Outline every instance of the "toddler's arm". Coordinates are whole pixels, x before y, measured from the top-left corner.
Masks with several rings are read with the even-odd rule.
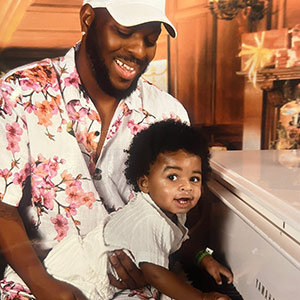
[[[229,300],[228,296],[217,293],[204,293],[178,278],[175,274],[168,270],[160,266],[150,263],[141,263],[140,266],[141,269],[147,282],[157,289],[162,293],[176,300],[187,300],[185,299],[194,300]]]

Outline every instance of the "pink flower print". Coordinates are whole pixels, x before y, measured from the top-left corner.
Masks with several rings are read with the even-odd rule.
[[[168,116],[164,114],[163,115],[163,120],[173,119],[174,120],[179,121],[180,120],[179,116],[172,112],[171,112],[169,116]]]
[[[22,186],[22,185],[29,174],[30,172],[30,165],[28,164],[26,164],[25,168],[20,171],[19,173],[15,173],[13,181],[14,184],[18,184]]]
[[[85,118],[88,112],[88,109],[81,107],[80,101],[78,100],[70,100],[66,107],[70,118],[73,121],[77,121],[81,123],[85,123],[84,117]],[[80,108],[77,112],[76,107],[80,107]]]
[[[14,91],[12,87],[4,81],[2,80],[0,80],[0,105],[4,111],[6,113],[10,115],[12,114],[12,110],[15,106],[16,107],[17,99],[18,95],[14,95]]]
[[[35,115],[38,117],[38,124],[43,125],[46,127],[50,126],[52,125],[52,121],[50,120],[52,116],[52,108],[50,104],[47,100],[45,100],[41,103],[36,103]]]
[[[72,184],[71,184],[67,186],[65,191],[67,195],[66,202],[70,203],[74,203],[78,206],[82,205],[82,195],[84,194],[82,189],[81,184],[79,181],[73,181]]]
[[[77,72],[72,72],[69,77],[65,78],[64,81],[66,86],[73,86],[78,89],[79,87],[79,77]]]
[[[29,79],[25,77],[21,77],[19,81],[20,81],[20,85],[23,91],[34,89],[33,90],[38,93],[40,92],[42,88],[41,87],[36,80]]]
[[[32,181],[32,187],[33,185],[32,192],[32,199],[34,203],[39,203],[44,207],[47,209],[52,210],[54,207],[54,202],[56,195],[56,189],[53,184],[53,183],[46,180],[49,178],[37,178],[33,175],[31,179]]]
[[[37,176],[42,177],[40,178],[45,178],[50,176],[50,178],[55,177],[59,168],[59,164],[64,164],[65,162],[66,161],[62,159],[58,160],[60,159],[56,156],[55,155],[51,161],[51,159],[47,159],[40,154],[38,156],[38,160],[33,162],[34,166],[34,171],[33,173]]]
[[[74,203],[72,203],[68,206],[70,207],[65,207],[66,216],[70,218],[73,216],[75,216],[77,213],[77,205]]]
[[[12,140],[15,141],[19,142],[21,138],[19,137],[22,135],[23,131],[19,124],[16,122],[15,122],[11,124],[6,124],[6,126],[5,126],[7,131],[6,136],[8,141]]]
[[[63,180],[64,183],[66,184],[70,184],[73,179],[73,177],[69,172],[68,174],[67,170],[65,170],[60,174],[62,175],[60,175]]]
[[[33,106],[30,100],[26,102],[24,102],[23,106],[26,112],[31,113],[33,112]]]
[[[56,218],[51,217],[51,221],[54,225],[55,229],[56,230],[58,234],[55,238],[56,240],[61,241],[67,234],[67,232],[69,228],[67,224],[69,224],[68,223],[67,219],[62,216],[61,214],[57,214]]]
[[[0,177],[4,178],[6,180],[12,175],[11,171],[6,168],[2,170],[0,168]]]
[[[54,206],[54,200],[56,196],[56,191],[52,189],[48,190],[43,189],[39,189],[41,190],[42,201],[45,208],[49,210],[53,210]]]
[[[130,120],[127,125],[130,130],[132,135],[135,135],[140,131],[147,128],[149,126],[146,124],[142,124],[144,123],[138,124],[137,124],[133,121],[135,120]]]
[[[1,289],[3,293],[3,299],[8,300],[16,300],[14,299],[26,300],[33,299],[34,297],[31,293],[29,289],[18,283],[16,283],[12,281],[7,281],[5,278],[0,281],[0,283]],[[25,292],[28,295],[24,295]],[[21,294],[19,293],[22,292]]]
[[[59,165],[64,163],[64,160],[60,160],[56,155],[52,160],[50,159],[47,160],[39,153],[37,162],[33,161],[32,166],[32,186],[36,188],[32,188],[32,195],[33,201],[42,205],[47,209],[52,210],[54,206],[54,202],[58,188],[53,181],[53,178],[57,176]]]
[[[87,132],[87,129],[84,129],[84,131],[76,133],[76,136],[78,143],[82,144],[88,153],[89,153],[92,151],[97,149],[97,140],[94,139],[97,139],[97,134],[96,136],[95,132]]]
[[[126,116],[130,115],[132,112],[132,110],[130,110],[125,102],[124,102],[123,106],[122,110],[123,108],[123,115]]]
[[[16,122],[15,122],[11,124],[6,124],[6,129],[7,131],[6,135],[8,143],[7,150],[13,151],[11,152],[14,153],[21,151],[18,143],[19,142],[21,138],[19,137],[22,135],[23,131],[19,124]]]
[[[119,116],[115,121],[111,127],[111,128],[106,137],[106,139],[110,139],[118,130],[120,127],[122,123],[122,117],[124,116]]]
[[[100,117],[98,113],[99,112],[97,112],[93,110],[92,110],[88,112],[88,116],[90,120],[97,121],[99,123],[101,122]]]
[[[119,116],[113,124],[112,127],[115,128],[114,132],[116,132],[119,128],[121,126],[122,120],[120,116]]]
[[[57,95],[59,96],[53,97],[52,95],[51,100],[49,103],[51,110],[51,114],[54,115],[58,114],[59,110],[59,106],[61,103],[61,96]]]
[[[55,71],[54,70],[50,65],[49,66],[50,62],[49,60],[44,60],[43,65],[41,64],[33,67],[33,68],[20,71],[16,73],[19,77],[19,81],[23,90],[33,89],[35,92],[39,92],[43,89],[47,89],[51,87],[56,90],[57,90],[58,86],[58,84]]]
[[[20,148],[18,142],[14,141],[15,140],[10,140],[9,142],[8,140],[8,145],[6,149],[9,150],[13,153],[19,152],[20,150]]]
[[[83,204],[87,206],[88,208],[92,208],[94,201],[95,203],[95,198],[93,193],[91,192],[87,193],[84,193],[82,196],[82,200]]]

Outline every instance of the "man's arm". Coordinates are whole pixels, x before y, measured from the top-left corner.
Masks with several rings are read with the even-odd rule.
[[[141,270],[137,268],[134,262],[128,257],[124,251],[120,250],[116,250],[113,255],[109,258],[120,280],[116,279],[112,274],[108,274],[110,282],[112,285],[120,289],[136,289],[144,287],[147,284]]]
[[[217,293],[204,293],[178,278],[175,274],[164,268],[150,263],[141,263],[140,266],[146,280],[150,284],[164,294],[176,300],[187,300],[185,299],[194,300],[231,300],[227,296]]]
[[[31,243],[28,238],[22,221],[16,207],[11,206],[4,203],[0,202],[0,247],[7,262],[17,273],[23,280],[35,296],[37,299],[44,300],[53,299],[54,294],[56,300],[72,300],[76,299],[81,300],[86,300],[83,294],[77,289],[67,283],[56,280],[47,273],[31,245]]]

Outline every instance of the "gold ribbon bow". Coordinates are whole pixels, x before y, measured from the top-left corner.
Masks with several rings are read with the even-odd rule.
[[[242,45],[242,49],[238,55],[240,57],[244,55],[250,55],[249,59],[246,61],[244,66],[243,71],[248,71],[248,76],[249,80],[253,82],[254,86],[256,86],[257,74],[257,72],[263,68],[270,62],[272,58],[275,53],[275,50],[266,48],[263,48],[264,40],[265,36],[265,32],[263,31],[261,36],[261,40],[260,41],[257,34],[254,35],[255,43],[256,41],[256,46],[246,45],[248,44],[243,43]]]

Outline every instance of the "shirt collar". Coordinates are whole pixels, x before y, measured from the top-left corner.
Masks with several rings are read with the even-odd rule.
[[[170,219],[161,209],[152,199],[149,194],[143,193],[144,192],[139,192],[138,195],[140,194],[141,200],[144,201],[146,200],[149,204],[162,214],[163,214],[168,221],[169,219],[172,224],[174,223],[170,220]],[[186,220],[186,214],[176,214],[178,218],[178,220],[184,228],[185,228],[184,224]]]
[[[60,58],[59,64],[61,69],[63,69],[63,73],[61,76],[61,84],[64,85],[64,79],[68,77],[73,73],[74,75],[78,77],[79,88],[85,97],[89,97],[86,91],[82,85],[76,66],[75,59],[75,53],[79,50],[80,42],[78,42],[75,46],[68,51],[64,57]],[[142,94],[143,92],[144,78],[139,78],[136,90],[134,90],[130,96],[120,101],[125,103],[129,109],[137,112],[143,114],[142,110],[146,109],[145,110],[151,114],[151,107],[145,107],[145,104],[143,100],[143,96]],[[66,99],[68,104],[71,99]]]

